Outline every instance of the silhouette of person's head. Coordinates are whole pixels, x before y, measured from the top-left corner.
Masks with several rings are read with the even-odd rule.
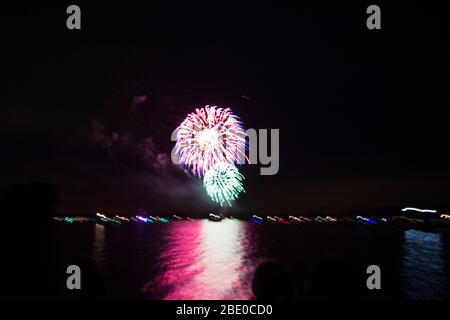
[[[257,267],[254,274],[252,285],[252,291],[256,298],[260,300],[287,300],[293,298],[294,294],[294,286],[292,277],[289,273],[279,262],[271,260],[267,260],[260,263]]]

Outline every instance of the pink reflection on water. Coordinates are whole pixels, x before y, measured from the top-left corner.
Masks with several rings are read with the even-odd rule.
[[[245,241],[246,231],[242,222],[234,220],[225,220],[221,222],[214,222],[207,220],[183,221],[171,224],[167,231],[166,243],[158,258],[157,262],[160,267],[160,271],[153,281],[144,288],[144,292],[151,292],[159,298],[171,300],[224,299],[252,299],[251,286],[251,279],[254,267],[253,263],[246,258],[248,241]]]

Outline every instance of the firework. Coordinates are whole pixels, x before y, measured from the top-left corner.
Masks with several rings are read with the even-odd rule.
[[[177,129],[177,139],[175,149],[180,158],[181,162],[191,170],[195,174],[201,176],[217,164],[222,163],[234,164],[245,158],[245,134],[241,123],[229,108],[224,109],[213,106],[205,106],[204,108],[196,109],[195,112],[190,113]]]
[[[222,206],[226,201],[231,207],[231,201],[237,199],[240,193],[245,191],[242,184],[243,176],[234,165],[223,163],[221,163],[216,165],[205,173],[204,180],[204,186],[208,195],[213,201],[218,203]]]

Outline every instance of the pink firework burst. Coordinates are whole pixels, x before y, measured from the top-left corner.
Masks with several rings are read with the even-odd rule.
[[[225,109],[214,106],[205,106],[204,108],[196,109],[195,112],[190,113],[177,129],[177,139],[175,149],[180,158],[181,162],[189,168],[195,174],[201,176],[215,165],[219,163],[243,163],[245,156],[245,134],[241,123],[228,107]]]

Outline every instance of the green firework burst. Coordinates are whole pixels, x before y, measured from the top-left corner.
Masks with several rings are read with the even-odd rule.
[[[231,201],[236,200],[241,192],[245,192],[242,181],[244,177],[233,164],[221,163],[208,170],[205,174],[203,183],[208,195],[214,202],[218,203],[222,206],[226,201],[231,207]]]

